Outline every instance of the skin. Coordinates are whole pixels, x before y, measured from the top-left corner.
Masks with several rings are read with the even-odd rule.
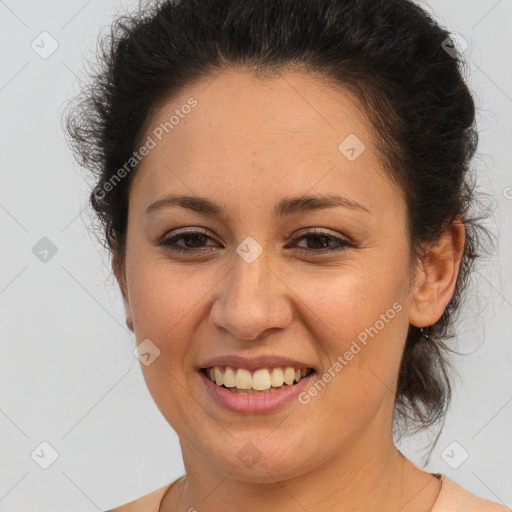
[[[458,218],[417,268],[409,259],[405,204],[401,195],[388,178],[375,147],[373,130],[351,93],[298,70],[267,77],[256,76],[250,70],[229,70],[202,79],[168,101],[154,116],[146,135],[193,97],[199,104],[143,159],[130,189],[126,261],[114,261],[114,270],[123,295],[127,321],[139,343],[148,337],[162,352],[149,366],[141,365],[147,386],[160,411],[179,436],[186,474],[164,497],[160,510],[166,512],[194,509],[212,512],[250,508],[254,512],[275,508],[283,512],[302,510],[425,512],[431,509],[440,489],[439,481],[400,455],[392,440],[392,418],[398,371],[409,325],[426,326],[435,323],[452,297],[464,243],[464,227]],[[195,368],[209,357],[235,353],[252,356],[264,354],[286,355],[305,361],[322,373],[350,348],[352,341],[396,303],[402,310],[306,405],[295,401],[273,413],[247,416],[226,411],[208,398]],[[341,194],[366,206],[371,213],[340,207],[305,212],[281,219],[273,216],[273,205],[286,196]],[[225,219],[173,206],[146,216],[147,206],[170,193],[203,196],[224,207],[230,217]],[[325,246],[316,237],[294,241],[300,229],[318,227],[330,235],[355,241],[358,246],[320,255],[299,253],[299,249],[318,250]],[[156,243],[186,227],[198,228],[212,238],[180,239],[177,246],[203,249],[201,253],[180,254]],[[338,149],[339,143],[353,132],[367,147],[355,161],[349,161]],[[237,246],[250,235],[264,250],[255,261],[249,264],[236,253]],[[262,455],[252,468],[241,463],[236,453],[250,441]]]

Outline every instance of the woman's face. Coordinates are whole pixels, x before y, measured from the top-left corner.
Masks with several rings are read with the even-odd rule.
[[[126,282],[125,306],[139,344],[144,341],[143,375],[157,406],[179,436],[186,464],[196,463],[236,474],[238,479],[264,482],[306,473],[354,450],[382,450],[390,438],[397,374],[411,316],[410,264],[404,200],[385,175],[375,148],[371,128],[349,94],[305,74],[288,71],[279,77],[259,78],[247,71],[229,70],[190,86],[157,112],[144,138],[147,150],[130,189],[126,263],[121,280]],[[248,374],[264,388],[269,377],[280,380],[279,367],[312,368],[316,372],[294,387],[280,387],[278,393],[239,394],[208,381],[201,368],[214,366],[218,357],[221,374],[227,366],[249,370],[230,374],[241,386]],[[174,196],[197,196],[216,206],[212,209],[197,201],[157,202]],[[344,197],[321,209],[317,201],[304,202],[303,197]],[[173,239],[170,245],[158,245],[158,241]]]

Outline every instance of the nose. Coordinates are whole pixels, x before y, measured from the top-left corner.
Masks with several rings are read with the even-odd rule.
[[[292,322],[293,313],[289,298],[290,291],[279,277],[278,273],[270,267],[265,257],[263,253],[254,261],[249,263],[237,255],[232,269],[219,284],[220,288],[220,293],[210,310],[210,320],[214,328],[230,332],[227,337],[233,339],[251,341],[257,341],[262,340],[277,329],[283,330]]]

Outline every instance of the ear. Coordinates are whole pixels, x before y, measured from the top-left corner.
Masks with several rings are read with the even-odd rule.
[[[418,327],[432,325],[440,318],[453,295],[465,244],[465,227],[459,215],[445,230],[439,241],[429,250],[417,272],[414,285],[412,302],[409,314],[409,323]]]
[[[112,263],[112,269],[118,283],[122,296],[125,310],[126,320],[126,324],[131,331],[134,332],[134,327],[132,314],[128,296],[128,293],[126,281],[126,275],[125,271],[124,264],[120,263],[116,257],[114,257]]]

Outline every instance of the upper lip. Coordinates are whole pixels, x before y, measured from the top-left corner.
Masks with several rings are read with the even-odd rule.
[[[254,357],[246,357],[233,354],[231,355],[220,356],[208,359],[199,365],[199,369],[209,368],[217,366],[228,366],[238,368],[243,368],[249,370],[256,370],[262,368],[285,367],[292,367],[296,369],[315,368],[308,363],[290,358],[272,355],[262,355]]]

